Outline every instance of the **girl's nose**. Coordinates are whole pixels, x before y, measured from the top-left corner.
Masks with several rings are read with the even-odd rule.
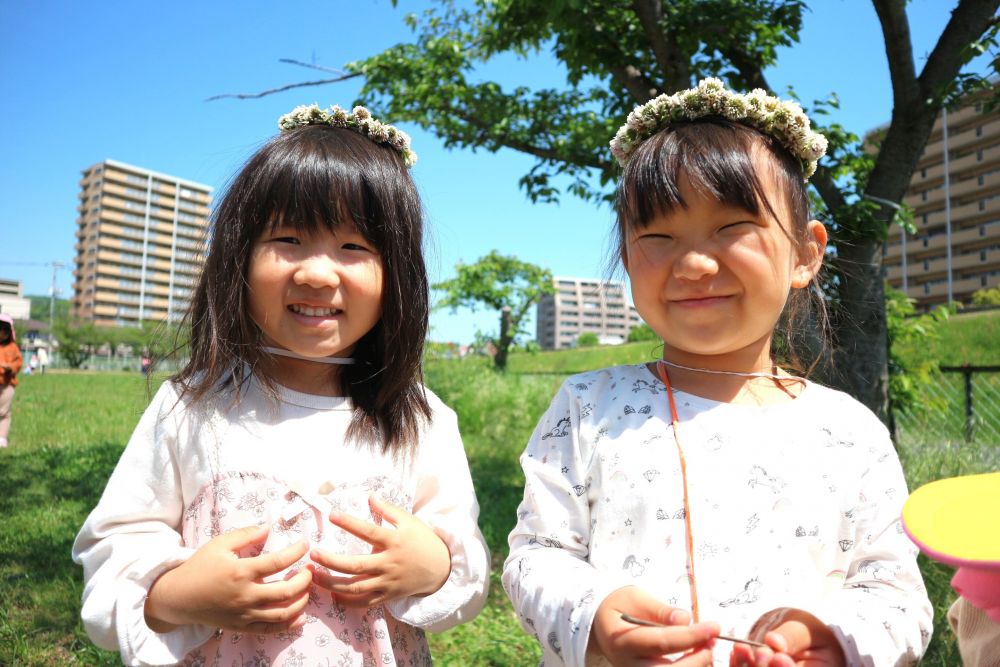
[[[316,254],[301,261],[294,275],[295,282],[300,285],[304,285],[318,289],[339,286],[341,281],[339,276],[340,266],[333,258],[325,254]]]
[[[690,280],[698,280],[717,273],[719,269],[718,263],[713,255],[692,248],[684,251],[674,264],[674,275],[679,278]]]

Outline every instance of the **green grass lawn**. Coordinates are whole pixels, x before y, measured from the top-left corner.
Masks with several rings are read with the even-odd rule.
[[[100,651],[89,643],[78,619],[83,572],[69,560],[73,536],[101,494],[105,482],[147,401],[145,381],[136,374],[51,374],[24,377],[16,395],[10,449],[0,451],[0,516],[5,517],[0,537],[0,665],[119,665],[117,654]],[[499,570],[507,551],[506,541],[524,485],[517,459],[535,424],[566,373],[653,358],[659,353],[654,343],[639,343],[615,348],[594,348],[578,351],[512,355],[508,374],[496,374],[483,359],[431,362],[426,369],[427,384],[458,413],[482,512],[480,523],[494,557],[493,585],[487,608],[475,621],[430,638],[438,665],[537,665],[538,647],[521,631],[499,583]],[[937,478],[997,467],[996,451],[939,449],[929,444],[900,452],[911,487]],[[924,560],[921,564],[937,615],[935,638],[924,664],[945,667],[961,664],[943,614],[952,599],[949,569]]]

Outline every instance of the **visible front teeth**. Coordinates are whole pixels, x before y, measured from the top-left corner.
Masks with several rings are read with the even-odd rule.
[[[333,316],[341,312],[339,309],[325,308],[313,308],[294,304],[289,307],[292,312],[303,315],[313,317],[326,317]]]

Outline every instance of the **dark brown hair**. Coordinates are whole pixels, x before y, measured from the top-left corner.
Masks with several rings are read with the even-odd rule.
[[[355,407],[348,435],[358,441],[382,447],[382,451],[397,453],[415,446],[421,419],[432,414],[422,387],[421,357],[428,326],[428,283],[422,251],[424,214],[416,188],[399,153],[347,129],[315,125],[280,133],[251,157],[229,185],[212,216],[206,263],[186,317],[191,330],[189,363],[172,378],[192,400],[200,400],[222,383],[232,385],[238,398],[244,384],[254,376],[276,397],[274,381],[261,371],[264,355],[260,331],[249,315],[247,278],[252,248],[260,236],[283,224],[304,233],[323,228],[332,230],[352,222],[363,237],[379,251],[384,275],[381,320],[357,342],[354,353],[356,365],[331,367],[331,383],[336,379]]]
[[[622,173],[616,198],[617,232],[614,263],[624,257],[629,229],[644,229],[655,219],[687,205],[680,193],[680,179],[686,178],[695,190],[728,206],[738,207],[758,217],[764,211],[777,219],[776,210],[768,198],[763,179],[773,178],[787,201],[790,220],[777,220],[798,250],[811,240],[806,226],[810,219],[808,197],[800,163],[777,140],[747,126],[719,117],[708,116],[696,120],[673,123],[642,143],[632,155]],[[799,372],[811,372],[822,359],[828,338],[826,307],[817,277],[808,288],[792,290],[772,339],[772,355],[783,364]],[[772,176],[757,174],[753,160],[754,151],[762,151],[770,158]]]

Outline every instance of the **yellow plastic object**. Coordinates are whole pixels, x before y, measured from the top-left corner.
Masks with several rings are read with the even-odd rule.
[[[912,492],[903,509],[903,525],[910,538],[931,558],[953,566],[971,566],[1000,571],[1000,472],[944,479],[930,483]]]

